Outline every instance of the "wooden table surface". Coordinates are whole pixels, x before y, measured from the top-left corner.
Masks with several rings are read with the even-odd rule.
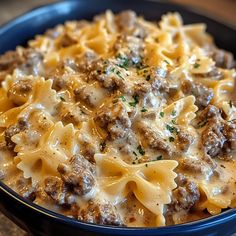
[[[236,0],[171,0],[173,2],[190,6],[201,9],[205,12],[208,12],[209,15],[217,18],[236,27]],[[56,0],[0,0],[0,25],[17,16],[33,8],[47,3],[56,2]],[[25,236],[27,235],[24,231],[20,229],[14,224],[4,216],[0,212],[0,236]]]

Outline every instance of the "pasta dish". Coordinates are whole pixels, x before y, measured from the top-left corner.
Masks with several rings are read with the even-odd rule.
[[[163,16],[159,22],[151,22],[129,10],[114,14],[109,10],[102,14],[94,17],[93,21],[70,21],[51,29],[29,41],[27,47],[18,46],[15,51],[9,51],[0,57],[0,179],[21,196],[39,205],[51,210],[82,221],[98,224],[134,227],[152,227],[178,224],[196,220],[218,214],[225,209],[236,207],[236,165],[235,161],[236,141],[235,64],[232,54],[217,47],[203,24],[184,25],[181,16],[177,13],[169,13]]]

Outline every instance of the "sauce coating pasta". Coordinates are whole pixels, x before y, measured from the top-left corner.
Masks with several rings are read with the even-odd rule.
[[[235,155],[236,147],[236,103],[233,95],[235,91],[235,63],[232,54],[216,47],[204,24],[183,25],[181,16],[177,13],[169,13],[163,16],[160,22],[150,22],[130,11],[123,11],[116,15],[108,10],[106,13],[95,17],[93,21],[71,21],[56,27],[28,42],[28,48],[18,46],[15,51],[9,51],[0,57],[0,179],[22,196],[46,208],[83,221],[99,224],[134,227],[151,227],[177,224],[195,220],[218,214],[224,209],[235,207],[236,199]]]

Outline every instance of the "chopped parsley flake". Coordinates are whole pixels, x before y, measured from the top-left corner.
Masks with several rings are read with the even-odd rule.
[[[129,59],[127,57],[123,56],[120,54],[119,53],[117,57],[120,61],[120,64],[119,62],[118,66],[127,70],[129,65]]]
[[[162,155],[158,156],[157,155],[156,160],[162,160],[163,156],[162,158]]]
[[[230,108],[234,107],[233,106],[232,101],[230,99],[229,104]]]
[[[167,64],[171,64],[166,60],[163,61]]]
[[[65,102],[65,99],[62,97],[60,97],[61,101]]]
[[[193,67],[196,69],[200,67],[200,64],[199,63],[195,63]]]
[[[171,114],[173,116],[175,116],[177,112],[174,110],[173,110]]]
[[[175,138],[174,140],[174,137],[169,137],[169,142],[174,142]]]
[[[164,112],[160,112],[160,115],[163,119],[164,115]]]
[[[145,167],[148,167],[148,164],[146,162]]]
[[[167,124],[166,127],[166,128],[170,133],[174,133],[174,131],[177,135],[178,131],[177,128],[173,126],[171,126]]]
[[[126,100],[126,99],[123,95],[118,98],[122,98],[121,99],[124,103]]]
[[[136,157],[137,155],[137,154],[134,150],[133,153]]]
[[[133,102],[129,102],[129,105],[135,107],[139,102],[139,97],[140,96],[137,95],[133,96],[134,100]]]
[[[124,80],[124,76],[123,78],[120,71],[117,71],[116,73],[120,78]]]
[[[174,119],[170,121],[174,124],[176,124],[176,120],[175,121]]]
[[[145,151],[143,150],[141,145],[140,144],[137,148],[140,154],[143,155],[145,154]]]
[[[147,109],[143,107],[141,110],[141,112],[146,112],[147,110]]]

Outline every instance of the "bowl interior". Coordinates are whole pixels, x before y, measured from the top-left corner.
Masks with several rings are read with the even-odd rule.
[[[26,45],[26,42],[37,34],[41,34],[47,29],[52,27],[67,20],[90,19],[95,15],[109,9],[115,12],[118,12],[125,9],[131,9],[144,16],[146,19],[158,21],[162,15],[168,12],[174,12],[178,11],[182,16],[185,24],[196,23],[203,22],[207,24],[207,31],[214,36],[217,46],[233,52],[236,56],[236,33],[235,29],[218,22],[192,10],[180,6],[162,2],[147,0],[81,0],[76,1],[65,1],[35,9],[28,13],[4,25],[0,29],[0,54],[1,54],[8,50],[14,50],[17,45]],[[112,233],[111,229],[115,227],[98,226],[90,224],[77,222],[55,213],[53,213],[40,207],[28,202],[20,197],[6,186],[0,182],[0,190],[4,191],[7,196],[23,206],[38,212],[43,216],[63,222],[67,222],[67,224],[82,227],[86,227],[90,230],[96,228],[97,232],[106,229],[108,233]],[[184,232],[190,232],[195,231],[203,227],[209,227],[214,224],[214,225],[222,223],[222,219],[231,219],[235,214],[236,210],[229,210],[220,215],[192,223],[185,224]],[[183,226],[179,225],[178,226],[164,227],[159,228],[159,232],[166,233],[175,232],[175,230],[179,230]],[[155,228],[145,231],[145,235],[160,235]],[[134,229],[125,228],[122,232],[134,231]],[[16,219],[12,218],[15,222],[20,223]],[[144,235],[142,230],[139,235]],[[6,214],[10,211],[6,209]],[[134,235],[137,233],[136,229]]]

